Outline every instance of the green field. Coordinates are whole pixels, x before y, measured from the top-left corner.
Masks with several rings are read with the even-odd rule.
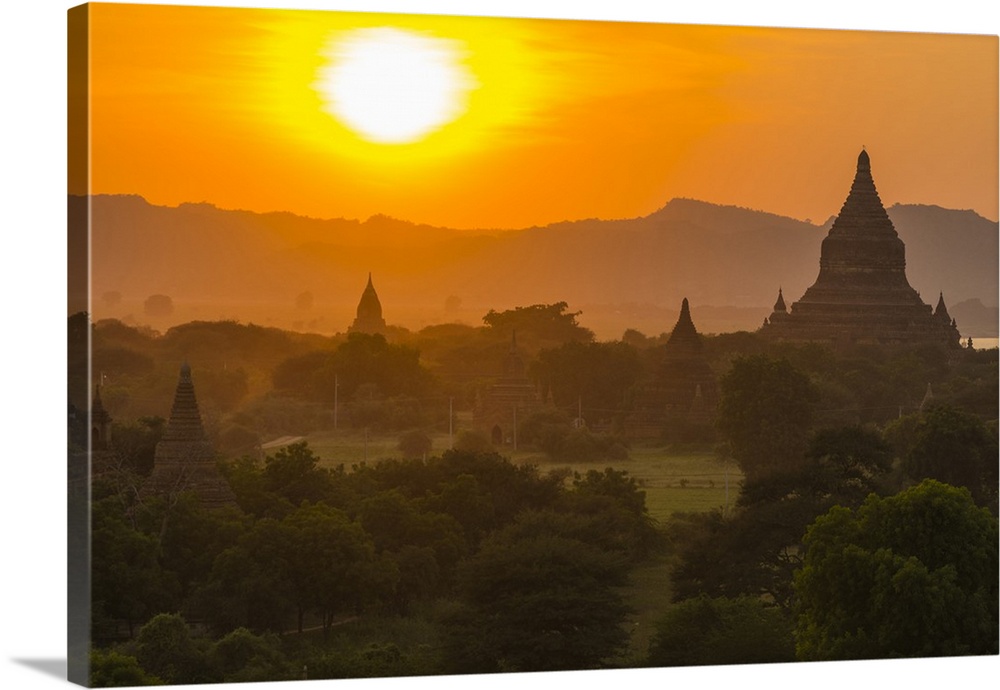
[[[521,448],[516,452],[508,445],[497,450],[514,462],[537,465],[542,472],[565,468],[582,474],[590,470],[602,470],[608,466],[627,471],[640,482],[646,493],[646,501],[650,516],[663,525],[675,512],[701,512],[727,506],[727,478],[728,482],[728,505],[733,505],[741,476],[734,466],[727,467],[709,450],[674,450],[666,447],[644,446],[631,449],[629,459],[606,463],[563,463],[551,461],[545,454],[530,448]],[[367,435],[355,430],[319,432],[303,438],[321,459],[321,465],[331,467],[342,464],[347,468],[366,460],[373,463],[385,458],[400,458],[397,435]],[[433,434],[431,455],[438,455],[451,446],[448,434]],[[277,449],[271,448],[264,452],[273,453]]]

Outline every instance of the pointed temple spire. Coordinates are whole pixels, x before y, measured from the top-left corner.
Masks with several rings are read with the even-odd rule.
[[[939,299],[934,312],[934,317],[944,323],[951,323],[951,318],[947,310],[943,297],[943,291],[939,295]]]
[[[503,365],[503,374],[506,379],[515,379],[519,380],[525,378],[526,366],[518,348],[515,329],[512,333],[511,343]]]
[[[199,443],[206,442],[206,438],[192,380],[190,366],[185,360],[181,367],[173,404],[168,422],[162,440]]]
[[[934,318],[931,309],[908,283],[905,271],[905,249],[880,199],[873,180],[871,158],[864,148],[859,154],[854,178],[847,198],[821,246],[819,276],[788,312],[778,307],[784,302],[779,291],[779,300],[771,317],[761,330],[761,334],[776,340],[827,343],[838,347],[864,343],[898,344],[922,342],[934,342],[957,347],[960,341],[957,329],[949,320]]]
[[[359,332],[373,334],[384,334],[386,330],[386,323],[383,317],[381,304],[374,287],[371,272],[369,272],[366,286],[359,301],[356,312],[356,317],[347,332]]]
[[[667,348],[668,352],[679,349],[699,351],[702,345],[700,337],[691,318],[688,298],[683,298],[681,308],[678,320],[673,329],[667,343]]]
[[[190,366],[185,360],[181,367],[169,420],[163,435],[155,449],[153,471],[144,487],[144,493],[155,495],[172,495],[185,490],[194,493],[204,506],[211,508],[235,504],[235,497],[229,485],[217,467],[215,452],[205,433],[195,393]]]
[[[787,312],[787,308],[785,303],[783,299],[782,290],[779,286],[778,296],[773,309],[774,312]]]

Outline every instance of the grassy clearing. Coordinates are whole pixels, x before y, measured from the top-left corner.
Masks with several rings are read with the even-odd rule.
[[[672,605],[671,570],[670,562],[665,558],[658,558],[634,569],[631,574],[630,583],[623,593],[628,604],[634,610],[628,621],[630,636],[629,648],[623,660],[623,666],[631,666],[642,665],[647,655],[649,645],[656,631],[655,627],[656,623]]]
[[[642,483],[651,517],[664,525],[675,512],[701,512],[732,505],[736,497],[741,476],[734,466],[727,467],[709,450],[676,449],[652,446],[632,448],[629,460],[601,463],[570,463],[554,462],[544,454],[532,448],[520,448],[516,452],[508,445],[497,450],[517,464],[534,464],[543,472],[565,468],[583,474],[590,470],[602,470],[609,466],[626,471]],[[332,467],[342,464],[346,467],[366,461],[373,463],[385,458],[402,457],[398,449],[399,435],[365,435],[363,431],[343,430],[316,433],[304,438],[320,459],[321,466]],[[438,455],[451,447],[451,439],[447,433],[431,434],[432,444],[430,455]]]

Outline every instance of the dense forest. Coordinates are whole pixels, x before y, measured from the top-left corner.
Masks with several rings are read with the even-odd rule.
[[[92,488],[92,683],[98,686],[496,672],[997,653],[997,350],[875,347],[835,351],[818,345],[773,344],[745,332],[702,337],[704,357],[718,381],[719,401],[710,428],[637,440],[624,425],[639,390],[661,371],[668,335],[625,331],[618,341],[599,341],[562,302],[487,313],[480,328],[446,323],[414,332],[392,327],[386,335],[310,335],[230,321],[186,323],[162,333],[78,314],[70,317],[69,339],[92,344],[92,379],[76,389],[95,390],[114,419],[110,446]],[[140,491],[167,420],[181,362],[190,362],[203,421],[238,506],[208,511],[184,491],[151,497]],[[633,456],[641,449],[664,458],[694,448],[732,464],[736,478],[734,505],[652,519]],[[498,375],[514,334],[546,409],[519,420],[518,438],[539,462],[517,461],[509,445],[494,446],[468,422],[478,396]],[[307,437],[336,430],[395,439],[393,456],[333,462],[317,453]],[[87,435],[71,418],[70,442],[80,449]],[[430,439],[454,438],[451,448],[432,453]],[[639,622],[652,614],[653,629],[639,638]],[[269,447],[282,436],[301,440]]]

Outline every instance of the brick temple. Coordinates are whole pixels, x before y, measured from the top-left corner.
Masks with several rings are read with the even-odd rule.
[[[154,495],[175,494],[181,492],[193,492],[205,507],[211,508],[235,504],[235,497],[229,485],[218,468],[216,454],[204,430],[189,366],[185,361],[181,368],[172,409],[164,434],[155,449],[153,470],[143,492]]]
[[[872,175],[869,154],[863,149],[858,158],[856,174],[847,199],[822,244],[819,276],[800,299],[787,308],[780,288],[772,314],[764,322],[759,334],[776,341],[826,343],[838,347],[860,344],[903,344],[934,343],[959,348],[960,338],[956,323],[949,317],[942,294],[933,310],[908,283],[905,273],[905,248],[879,198]]]

